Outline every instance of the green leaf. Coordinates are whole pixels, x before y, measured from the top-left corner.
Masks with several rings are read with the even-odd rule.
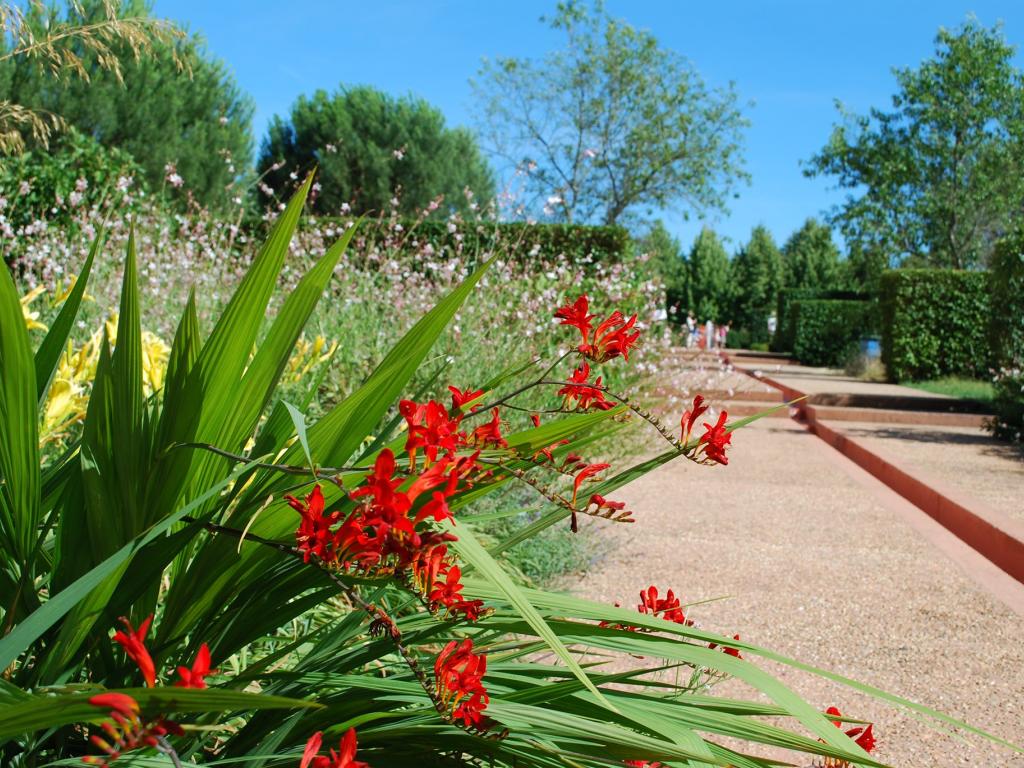
[[[536,610],[523,592],[512,580],[506,572],[479,543],[468,526],[454,526],[451,521],[446,521],[445,528],[459,538],[450,544],[463,560],[477,569],[481,575],[504,595],[524,619],[548,645],[567,667],[597,698],[603,704],[614,711],[613,707],[587,676],[573,656]]]
[[[315,468],[309,446],[307,437],[305,417],[299,409],[289,403],[285,402],[284,406],[287,410],[294,426],[297,438],[305,454],[310,472],[314,472]]]
[[[168,687],[117,689],[118,693],[129,695],[137,701],[143,713],[177,714],[278,709],[317,708],[321,706],[314,702],[256,693],[249,693],[215,688],[199,689]],[[0,741],[44,729],[82,722],[96,723],[110,718],[108,712],[89,703],[89,699],[99,693],[113,692],[98,689],[92,692],[51,695],[40,695],[0,709]]]
[[[39,406],[43,405],[51,382],[73,326],[83,299],[95,257],[105,241],[105,234],[101,229],[96,235],[85,262],[74,286],[35,354],[35,369]]]
[[[37,425],[37,389],[34,360],[17,290],[9,270],[5,266],[0,269],[0,479],[0,525],[5,553],[27,568],[30,555],[34,548],[37,527],[40,521],[40,467]]]

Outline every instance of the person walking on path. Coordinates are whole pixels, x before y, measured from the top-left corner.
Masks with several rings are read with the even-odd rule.
[[[695,347],[697,343],[697,323],[692,310],[689,310],[686,320],[687,331],[686,346],[689,349]]]
[[[709,318],[705,324],[705,331],[704,335],[705,341],[705,349],[709,351],[715,348],[715,325]]]

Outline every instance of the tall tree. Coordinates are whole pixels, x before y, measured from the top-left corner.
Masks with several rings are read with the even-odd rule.
[[[690,291],[688,265],[679,240],[670,234],[660,219],[654,222],[640,241],[640,248],[652,259],[656,274],[662,279],[665,287],[668,317],[675,322],[683,322],[690,307],[691,296]]]
[[[301,176],[317,165],[322,188],[314,206],[322,213],[336,213],[346,203],[357,213],[385,210],[398,189],[401,211],[412,214],[426,208],[437,195],[444,195],[443,210],[463,210],[470,204],[463,190],[468,187],[479,198],[490,199],[495,189],[492,174],[471,132],[461,128],[447,128],[443,114],[421,98],[396,98],[369,87],[357,87],[329,93],[318,89],[312,97],[300,96],[287,120],[275,116],[262,147],[258,167],[274,190],[287,189],[290,174]]]
[[[814,218],[808,218],[802,227],[789,238],[782,249],[784,280],[785,288],[824,290],[839,288],[844,279],[838,249],[832,239],[831,229]]]
[[[546,55],[540,62],[506,57],[485,63],[473,85],[479,99],[484,139],[497,154],[525,174],[527,191],[538,204],[545,201],[549,214],[565,221],[619,223],[645,209],[681,208],[685,212],[721,208],[738,182],[745,179],[741,150],[743,129],[747,126],[731,84],[722,90],[708,87],[691,64],[679,55],[660,46],[654,35],[608,16],[599,0],[589,9],[576,0],[560,1],[550,26],[566,34],[566,48]]]
[[[688,260],[691,307],[699,321],[711,320],[720,323],[733,320],[728,316],[730,307],[730,261],[722,242],[714,231],[705,226],[695,240],[690,252]]]
[[[131,39],[112,40],[109,53],[122,63],[117,71],[106,65],[103,53],[86,48],[80,55],[87,79],[75,78],[57,82],[22,55],[0,63],[0,80],[14,102],[57,113],[68,123],[106,146],[127,150],[143,168],[152,187],[160,188],[168,175],[183,179],[184,189],[205,205],[219,205],[238,195],[237,182],[251,161],[252,149],[251,124],[253,104],[241,91],[223,63],[209,55],[202,40],[195,36],[176,40],[154,39],[150,56],[137,57]],[[107,4],[101,0],[89,0],[80,4],[68,3],[66,16],[72,26],[103,23],[107,16]],[[145,18],[150,11],[144,0],[125,0],[119,3],[119,16]],[[32,23],[43,33],[49,20],[36,9]]]
[[[742,247],[733,260],[731,267],[732,299],[732,318],[738,327],[744,328],[751,332],[751,341],[766,341],[768,337],[767,322],[769,315],[775,311],[778,295],[783,279],[782,256],[772,236],[765,226],[757,226],[752,231],[749,242]]]
[[[850,194],[830,215],[848,241],[863,253],[883,254],[893,263],[907,262],[939,267],[968,268],[985,264],[995,240],[1006,230],[1024,200],[1024,77],[1012,64],[1014,48],[1006,43],[1000,27],[986,29],[971,19],[955,31],[939,29],[935,55],[916,69],[895,69],[899,90],[892,100],[892,111],[873,110],[865,118],[844,113],[845,122],[834,129],[829,143],[810,160],[806,175],[833,175]]]

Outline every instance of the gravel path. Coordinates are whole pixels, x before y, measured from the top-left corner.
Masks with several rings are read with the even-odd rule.
[[[862,476],[822,442],[788,420],[769,419],[738,432],[729,467],[702,467],[678,461],[616,493],[634,509],[637,523],[629,527],[609,526],[599,532],[610,553],[570,587],[574,593],[604,602],[635,603],[638,590],[651,584],[674,589],[690,602],[727,595],[730,599],[693,608],[693,615],[704,627],[733,634],[784,654],[928,704],[1020,744],[1024,738],[1024,619],[1006,608],[924,539],[890,506],[885,489]],[[966,740],[935,731],[920,721],[851,690],[784,666],[758,662],[823,709],[833,704],[849,715],[876,721],[879,758],[895,766],[1024,768],[1024,758],[975,737]],[[717,688],[722,695],[752,695],[736,680]]]
[[[1024,521],[1024,453],[1020,448],[996,439],[983,430],[963,427],[830,422],[831,426],[851,436],[866,447],[923,479],[932,478],[1015,518]]]

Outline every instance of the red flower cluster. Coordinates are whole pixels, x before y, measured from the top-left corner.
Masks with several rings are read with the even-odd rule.
[[[595,315],[589,314],[589,299],[585,294],[578,297],[575,302],[558,309],[554,315],[564,325],[571,325],[581,332],[581,341],[577,348],[581,355],[596,362],[603,362],[620,356],[628,360],[629,349],[635,345],[640,335],[638,330],[630,334],[638,318],[635,314],[627,320],[621,312],[616,310],[595,329],[592,324]]]
[[[490,700],[482,681],[486,671],[486,657],[473,652],[473,641],[467,637],[460,643],[451,640],[437,657],[434,667],[436,692],[439,698],[454,719],[463,721],[464,725],[484,730],[489,727],[490,722],[483,714]]]
[[[88,700],[91,705],[108,710],[111,719],[100,724],[107,737],[96,734],[91,735],[90,741],[106,754],[102,756],[87,756],[81,759],[88,765],[107,767],[125,753],[135,749],[150,747],[160,747],[162,738],[169,734],[180,736],[185,734],[177,723],[159,716],[153,719],[142,718],[139,705],[134,698],[125,694],[111,692],[93,696]]]
[[[357,745],[355,729],[351,728],[342,736],[338,751],[331,749],[326,757],[318,754],[322,744],[322,732],[316,732],[308,739],[300,764],[300,768],[370,768],[367,763],[355,760],[355,756]]]
[[[725,452],[731,441],[732,434],[726,426],[728,411],[722,410],[715,425],[704,422],[705,433],[700,437],[696,446],[689,447],[694,424],[710,408],[701,394],[694,396],[692,407],[684,412],[680,422],[681,430],[681,442],[689,449],[687,454],[692,459],[706,463],[715,462],[726,466],[729,462]]]
[[[646,590],[640,590],[640,602],[636,609],[643,614],[649,614],[675,623],[692,626],[694,622],[686,619],[679,600],[670,588],[664,598],[659,598],[659,590],[653,585]]]
[[[575,370],[565,386],[558,390],[557,394],[565,398],[563,406],[565,410],[607,410],[613,408],[614,404],[606,400],[603,392],[598,388],[602,386],[602,377],[598,376],[592,386],[588,384],[590,369],[588,362],[584,361]]]
[[[873,732],[873,724],[869,724],[865,727],[856,727],[846,730],[845,734],[866,752],[870,753],[875,749],[876,741]],[[825,768],[845,768],[849,765],[848,761],[827,757],[824,764]],[[842,717],[842,712],[837,708],[833,706],[826,709],[826,714],[836,717]],[[833,719],[833,724],[838,728],[842,728],[842,721]]]
[[[451,534],[434,531],[424,525],[428,521],[440,522],[454,518],[447,502],[456,491],[471,485],[479,453],[459,457],[456,451],[471,444],[461,427],[462,413],[453,415],[437,400],[421,404],[406,400],[399,405],[408,427],[406,450],[411,468],[415,471],[417,454],[422,451],[425,457],[422,470],[411,478],[396,473],[396,460],[390,448],[381,451],[364,483],[349,495],[358,505],[344,517],[340,511],[327,512],[319,484],[303,501],[289,496],[286,500],[302,516],[295,536],[307,562],[313,557],[327,567],[379,575],[411,576],[410,581],[434,611],[444,608],[449,615],[460,615],[472,620],[478,619],[483,602],[462,599],[461,569],[453,563],[446,544],[457,539]],[[506,445],[500,434],[500,413],[494,408],[494,418],[473,432],[473,441],[481,445]],[[460,408],[479,396],[482,392],[452,388],[454,408]]]
[[[628,760],[623,763],[631,768],[663,768],[663,764],[659,762],[654,762],[643,760]]]
[[[139,705],[132,697],[125,694],[111,692],[97,695],[88,699],[91,705],[109,710],[111,719],[101,724],[108,738],[94,734],[90,738],[93,744],[106,753],[106,756],[87,756],[82,760],[89,765],[107,766],[125,752],[142,747],[159,747],[163,737],[169,734],[180,736],[185,734],[177,723],[161,715],[151,718],[141,718]],[[112,635],[112,640],[120,645],[139,668],[147,687],[155,687],[158,682],[154,663],[144,641],[153,618],[152,614],[135,629],[126,617],[119,618],[125,628]],[[173,685],[184,688],[207,688],[205,677],[215,673],[210,667],[210,652],[207,644],[203,642],[191,667],[181,666],[177,668],[179,680]]]
[[[449,615],[455,616],[460,615],[470,621],[477,621],[483,608],[482,600],[467,600],[462,596],[461,569],[449,556],[447,545],[439,544],[419,554],[411,565],[412,585],[427,600],[429,608],[433,611],[438,611],[443,607]]]

